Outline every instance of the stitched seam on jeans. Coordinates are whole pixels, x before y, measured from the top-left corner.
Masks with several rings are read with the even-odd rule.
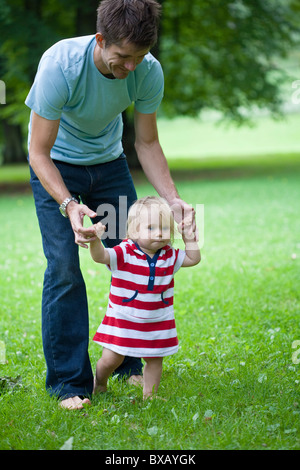
[[[89,190],[91,193],[93,186],[94,183],[92,174],[89,170],[88,166],[85,167],[85,168],[90,178],[90,185]]]

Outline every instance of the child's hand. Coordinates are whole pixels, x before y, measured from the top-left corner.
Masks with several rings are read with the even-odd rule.
[[[103,245],[103,243],[101,243],[101,238],[103,235],[106,229],[105,225],[104,225],[100,222],[98,223],[93,225],[93,231],[97,238],[95,238],[91,241],[90,245],[90,249],[91,255],[94,261],[104,264],[108,265],[110,262],[110,256],[108,251]]]
[[[184,240],[195,241],[197,241],[198,237],[197,232],[197,228],[195,232],[193,229],[193,220],[192,216],[189,216],[184,219],[178,224],[178,231],[181,233]]]
[[[101,239],[103,234],[106,230],[105,224],[104,226],[101,222],[97,222],[99,223],[93,225],[96,236],[100,239]]]

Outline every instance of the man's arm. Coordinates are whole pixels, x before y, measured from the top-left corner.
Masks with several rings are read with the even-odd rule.
[[[29,152],[29,161],[32,168],[43,186],[50,195],[60,204],[68,197],[72,197],[69,192],[64,183],[59,171],[54,164],[50,156],[50,152],[55,142],[59,126],[60,120],[49,120],[42,117],[33,112],[32,121],[32,128]]]
[[[158,134],[156,117],[156,113],[150,114],[142,114],[135,110],[135,136],[136,134],[135,146],[140,163],[147,178],[161,197],[165,198],[174,212],[175,219],[179,222],[188,215],[192,213],[193,221],[193,226],[195,230],[194,212],[193,208],[181,200],[171,176],[167,161],[160,144]]]
[[[164,197],[168,202],[179,197],[177,190],[171,177],[167,162],[159,141],[156,118],[156,113],[150,114],[142,114],[135,110],[135,133],[136,137],[135,142],[135,147],[138,157],[146,176],[161,197]]]
[[[42,117],[33,112],[30,144],[29,153],[29,163],[45,189],[60,205],[66,198],[71,197],[71,195],[63,180],[59,171],[53,162],[50,156],[50,152],[55,142],[57,136],[60,120],[49,120]],[[67,205],[67,211],[75,236],[75,242],[81,246],[87,248],[86,243],[95,237],[92,228],[83,228],[83,222],[84,214],[94,218],[97,214],[84,205],[76,203],[72,201]]]

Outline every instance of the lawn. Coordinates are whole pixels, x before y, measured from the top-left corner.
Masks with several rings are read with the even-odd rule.
[[[159,119],[158,124],[160,140],[167,156],[171,161],[183,158],[195,161],[195,160],[218,159],[225,161],[232,158],[240,159],[265,155],[300,153],[299,129],[300,125],[300,105],[298,105],[298,112],[287,114],[279,120],[272,119],[267,115],[257,115],[253,120],[252,125],[239,127],[226,124],[218,124],[213,113],[205,113],[197,119],[185,117],[180,117],[173,120]]]
[[[197,267],[181,269],[176,275],[175,313],[180,344],[179,353],[164,360],[164,370],[159,393],[166,401],[158,400],[143,402],[141,389],[111,379],[108,393],[94,398],[92,407],[80,412],[63,411],[44,391],[45,370],[40,331],[40,299],[45,265],[33,201],[30,194],[1,195],[0,204],[2,250],[0,254],[1,316],[0,340],[6,345],[6,356],[2,351],[0,369],[0,449],[53,450],[65,446],[77,450],[99,450],[210,449],[235,450],[300,449],[300,398],[299,394],[300,366],[300,337],[299,317],[300,253],[300,157],[294,156],[292,164],[287,157],[286,166],[269,166],[261,172],[243,172],[237,178],[235,172],[228,170],[225,177],[211,177],[176,178],[180,196],[192,205],[204,204],[204,240],[201,263]],[[92,261],[87,251],[81,249],[81,262],[87,285],[90,313],[90,339],[104,314],[110,278],[108,271]],[[90,354],[94,367],[101,349],[90,341]],[[137,187],[139,197],[152,192],[151,187],[142,181]]]

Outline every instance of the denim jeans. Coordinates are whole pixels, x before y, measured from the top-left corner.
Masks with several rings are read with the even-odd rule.
[[[93,375],[88,353],[89,333],[88,306],[85,284],[80,268],[78,245],[74,241],[74,235],[69,219],[63,217],[60,213],[58,204],[46,191],[31,168],[31,182],[47,265],[44,277],[42,301],[42,330],[43,348],[47,366],[46,387],[49,394],[62,398],[91,395],[93,387]],[[111,162],[90,166],[73,165],[62,162],[54,161],[70,193],[96,212],[99,204],[111,204],[116,208],[117,238],[119,233],[118,220],[119,196],[127,196],[127,212],[129,207],[137,198],[133,182],[127,164],[126,158],[123,153],[119,158]],[[116,372],[121,375],[142,374],[142,363],[140,359],[126,357],[123,363]],[[121,238],[105,239],[105,244],[110,247],[120,243]],[[92,223],[98,222],[101,217],[96,217]]]

